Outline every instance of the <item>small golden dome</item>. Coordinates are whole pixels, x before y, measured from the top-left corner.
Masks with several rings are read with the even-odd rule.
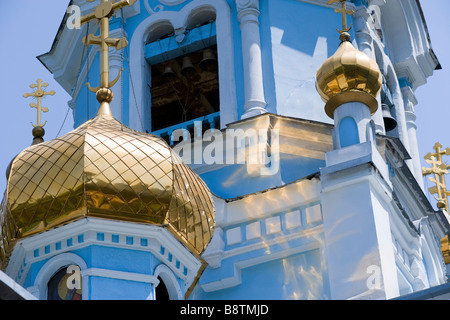
[[[206,185],[173,151],[160,137],[135,131],[125,126],[111,116],[108,105],[103,102],[98,116],[62,137],[27,148],[14,159],[10,172],[6,196],[6,211],[0,218],[2,228],[19,239],[54,228],[85,217],[94,217],[158,225],[168,228],[185,246],[198,255],[202,253],[211,239],[215,222],[214,207],[210,191]]]
[[[375,98],[380,91],[382,83],[382,77],[378,64],[362,52],[354,48],[350,41],[348,34],[340,37],[342,41],[336,53],[324,62],[317,72],[316,79],[316,88],[321,97],[327,104],[325,108],[326,113],[330,118],[334,118],[334,110],[343,103],[356,101],[361,102],[369,106],[373,114],[378,109],[378,104]]]

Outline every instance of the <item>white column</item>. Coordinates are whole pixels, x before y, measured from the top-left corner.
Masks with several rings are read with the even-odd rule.
[[[364,53],[379,64],[380,62],[378,61],[374,51],[373,39],[367,22],[370,17],[370,15],[366,7],[360,5],[355,11],[353,15],[355,32],[356,41],[358,45],[358,49]],[[381,107],[378,108],[378,109],[372,117],[375,123],[376,130],[378,133],[385,134],[385,130]],[[379,106],[382,106],[380,102],[380,98],[378,95],[377,99],[379,102]],[[378,66],[381,68],[384,66]]]
[[[409,152],[412,159],[413,169],[413,173],[417,181],[422,189],[424,189],[424,181],[423,183],[421,164],[419,151],[417,137],[417,127],[415,123],[416,117],[414,110],[414,105],[416,105],[417,101],[409,85],[401,88],[404,104],[405,109],[406,127],[408,135],[409,145]]]
[[[390,299],[399,295],[399,289],[396,268],[395,256],[392,241],[387,199],[383,199],[384,190],[377,177],[375,169],[369,163],[350,168],[349,170],[321,174],[321,182],[322,186],[321,199],[323,218],[325,258],[327,266],[331,295],[331,299],[335,300],[348,299]],[[353,145],[353,149],[357,149],[365,144]]]
[[[240,23],[242,43],[244,81],[245,99],[243,119],[260,114],[266,113],[266,104],[264,95],[263,80],[260,37],[259,18],[259,0],[236,0],[238,19]]]

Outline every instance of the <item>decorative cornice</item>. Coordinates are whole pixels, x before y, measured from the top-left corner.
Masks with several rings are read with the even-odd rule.
[[[103,277],[123,280],[141,282],[155,284],[159,284],[159,280],[155,276],[144,274],[128,272],[119,271],[106,269],[96,268],[89,268],[85,270],[82,270],[81,274],[83,277],[86,276]]]
[[[250,9],[255,9],[259,11],[259,0],[235,0],[238,13],[243,10]]]
[[[87,218],[72,223],[68,225],[24,239],[17,244],[11,260],[18,261],[15,265],[8,266],[7,272],[14,278],[22,278],[32,264],[55,255],[93,244],[138,250],[145,250],[149,251],[165,264],[180,278],[184,280],[189,284],[193,281],[202,265],[202,261],[190,253],[178,240],[174,238],[171,232],[164,228],[152,226],[93,218]],[[98,238],[99,233],[103,235],[102,239]],[[145,239],[143,244],[140,239]]]
[[[260,14],[259,7],[259,0],[236,0],[236,6],[238,14],[237,17],[242,26],[244,24],[248,22],[251,22],[259,24],[259,22],[258,18]]]

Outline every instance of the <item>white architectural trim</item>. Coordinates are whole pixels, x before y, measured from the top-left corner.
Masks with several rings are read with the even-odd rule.
[[[63,253],[58,255],[57,255],[46,262],[39,272],[35,279],[34,286],[28,289],[31,293],[35,295],[38,299],[43,300],[47,300],[47,295],[48,283],[57,271],[64,267],[71,265],[75,265],[79,266],[82,272],[87,268],[86,262],[79,256],[75,254],[71,253]],[[82,296],[87,297],[89,291],[87,285],[82,285]]]
[[[180,286],[176,278],[173,273],[166,265],[162,264],[160,264],[155,268],[154,273],[153,272],[155,278],[158,282],[155,286],[155,290],[159,282],[156,278],[160,277],[163,281],[167,289],[169,296],[170,300],[183,300],[183,294]]]
[[[157,277],[151,275],[145,274],[136,273],[119,271],[106,269],[96,268],[90,268],[81,271],[82,277],[88,276],[101,277],[115,279],[140,282],[154,284],[158,284]]]
[[[266,104],[264,94],[263,76],[262,67],[261,41],[259,23],[259,0],[236,0],[236,5],[240,24],[242,44],[243,69],[244,77],[245,101],[244,108],[245,114],[240,118],[244,119],[268,112],[265,110]]]
[[[316,230],[307,235],[301,234],[300,236],[305,236],[305,243],[299,246],[293,247],[286,246],[286,248],[279,251],[249,259],[245,259],[234,262],[234,272],[232,276],[227,278],[223,278],[220,280],[201,284],[201,288],[206,292],[210,292],[224,289],[236,286],[242,283],[241,273],[242,269],[291,256],[297,254],[304,253],[313,250],[320,250],[321,246],[318,234],[323,233],[323,227],[321,226],[314,229]],[[278,238],[273,241],[279,245],[285,243],[284,241],[288,241],[293,239],[285,239],[281,240]],[[241,252],[241,254],[251,249],[255,250],[255,246],[249,246],[246,250]],[[269,247],[268,243],[263,245],[265,248]]]
[[[18,295],[22,297],[23,299],[28,300],[36,300],[36,297],[33,295],[28,291],[22,287],[16,282],[12,279],[6,274],[2,271],[0,269],[0,283],[2,283],[7,286]]]
[[[217,0],[213,1],[205,0],[193,0],[178,12],[174,11],[159,11],[151,15],[140,23],[135,30],[131,39],[129,48],[130,78],[129,110],[130,114],[130,126],[135,129],[143,131],[141,120],[146,121],[152,119],[143,119],[145,112],[145,108],[150,107],[150,94],[147,86],[151,83],[149,68],[145,59],[144,50],[145,42],[149,35],[153,27],[159,23],[165,23],[169,22],[175,30],[185,29],[190,15],[194,10],[205,9],[214,9],[216,14],[217,44],[219,71],[221,125],[222,129],[227,124],[237,120],[237,109],[236,90],[234,70],[234,58],[231,10],[228,4],[225,0]]]
[[[202,266],[202,262],[181,244],[170,231],[159,226],[94,218],[85,218],[64,226],[21,240],[16,247],[21,253],[23,263],[19,266],[15,266],[13,271],[20,272],[25,275],[32,264],[46,259],[60,257],[54,262],[58,262],[54,268],[61,268],[65,262],[70,261],[65,265],[78,264],[83,272],[88,267],[73,256],[68,256],[71,251],[95,244],[97,245],[151,252],[154,256],[171,269],[174,274],[189,286],[194,280]],[[40,291],[40,286],[47,282],[56,270],[54,272],[35,283],[33,292]],[[118,277],[125,276],[119,271],[110,271]],[[147,279],[144,275],[144,282],[153,281],[151,277]],[[18,277],[17,273],[8,273],[13,277]],[[85,274],[89,275],[97,269],[93,269]],[[141,244],[142,239],[146,240],[145,246]],[[98,239],[99,233],[103,235],[103,239]],[[71,244],[66,243],[70,240]],[[72,257],[72,260],[66,258]]]

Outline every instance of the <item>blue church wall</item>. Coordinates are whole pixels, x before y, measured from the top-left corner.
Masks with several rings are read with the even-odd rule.
[[[279,170],[275,175],[252,177],[247,174],[247,166],[239,164],[228,165],[216,170],[200,174],[200,176],[214,194],[222,198],[227,199],[234,198],[284,185],[306,177],[319,171],[320,168],[325,166],[325,161],[320,159],[315,159],[311,158],[294,156],[282,153],[280,156],[280,166]]]
[[[308,252],[287,257],[283,259],[279,259],[242,269],[240,274],[241,284],[225,289],[209,292],[205,292],[198,286],[189,299],[196,299],[215,300],[238,299],[249,300],[247,299],[264,300],[271,299],[275,300],[306,299],[329,299],[329,291],[327,278],[319,250],[313,250]],[[208,269],[202,278],[207,278]],[[226,273],[221,276],[226,279]]]
[[[101,277],[89,277],[90,300],[145,300],[149,296],[153,289],[151,284],[146,283]]]
[[[219,265],[208,266],[201,278],[197,287],[193,294],[192,299],[325,299],[329,296],[327,269],[321,248],[323,241],[321,204],[317,201],[293,207],[286,211],[264,216],[260,219],[249,219],[242,223],[226,225],[219,224],[223,231],[223,253]],[[312,287],[305,283],[315,283],[309,293],[304,292],[299,288]],[[263,278],[267,273],[271,275],[271,279]],[[240,199],[236,199],[235,206],[239,206]],[[255,213],[261,210],[254,206]],[[256,290],[254,288],[264,288],[264,291]],[[205,258],[210,257],[206,251]]]
[[[152,275],[153,271],[162,262],[149,252],[112,247],[95,245],[90,245],[85,247],[66,252],[75,254],[84,260],[88,268],[107,270],[146,275]],[[152,288],[152,284],[136,281],[110,278],[106,276],[99,277],[99,276],[92,275],[84,278],[88,281],[87,285],[89,289],[89,299],[145,299],[150,295]],[[45,259],[31,264],[23,284],[24,287],[30,287],[34,286],[36,277],[46,263],[57,255],[53,255]]]
[[[273,60],[273,72],[268,65],[264,65],[267,79],[273,78],[274,85],[268,80],[266,86],[266,93],[269,101],[276,101],[276,114],[290,116],[330,123],[332,122],[323,111],[324,104],[318,95],[315,88],[315,80],[316,72],[323,62],[336,51],[339,45],[339,36],[336,30],[336,25],[341,25],[340,17],[336,15],[333,9],[298,1],[282,0],[269,0],[262,15],[267,15],[270,25],[270,31],[267,27],[263,27],[262,41],[265,48],[263,55],[265,61]],[[271,41],[271,50],[267,50],[267,41]],[[317,17],[322,22],[318,24],[312,17]]]

